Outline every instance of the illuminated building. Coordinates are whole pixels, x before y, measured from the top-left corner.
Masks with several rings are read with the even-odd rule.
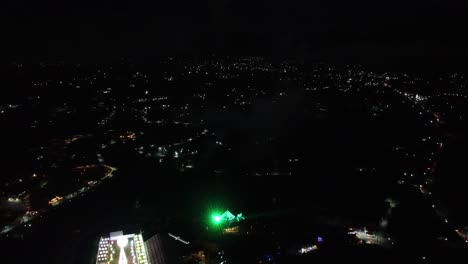
[[[55,206],[59,204],[63,199],[63,197],[59,196],[57,196],[55,197],[48,202],[50,205]]]
[[[316,245],[313,245],[309,246],[305,246],[300,248],[297,252],[297,254],[301,255],[304,254],[310,253],[310,252],[318,250],[318,246]]]
[[[239,232],[239,226],[234,226],[236,227],[232,227],[224,228],[223,231],[224,234],[238,234]]]
[[[359,243],[372,244],[384,246],[385,245],[393,244],[393,243],[389,237],[385,237],[381,234],[370,232],[365,228],[361,229],[359,229],[349,228],[349,230],[348,234],[353,235],[354,235],[356,239]]]
[[[136,139],[136,134],[133,132],[127,132],[122,135],[120,135],[120,139],[125,139],[132,140]]]
[[[149,259],[150,263],[155,264],[164,264],[169,263],[166,255],[163,249],[164,240],[163,236],[159,235],[155,235],[146,241],[149,254]]]
[[[190,242],[186,241],[178,236],[169,233],[167,234],[157,234],[150,237],[145,241],[146,248],[148,253],[149,263],[154,264],[164,264],[179,263],[181,256],[188,256],[190,253]]]
[[[96,262],[98,264],[149,264],[148,257],[146,247],[141,234],[130,234],[124,235],[122,231],[109,233],[109,236],[101,237],[98,250]]]

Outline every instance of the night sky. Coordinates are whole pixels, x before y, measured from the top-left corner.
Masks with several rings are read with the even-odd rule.
[[[49,1],[9,0],[0,8],[2,31],[2,54],[10,59],[23,58],[47,58],[140,57],[163,56],[171,54],[198,55],[209,53],[237,55],[259,55],[281,57],[297,57],[310,59],[353,58],[376,60],[402,58],[423,58],[443,62],[463,62],[468,56],[467,46],[468,42],[468,4],[464,1],[448,1],[444,0],[414,1],[345,1],[341,0],[297,1],[212,0],[208,1],[179,0],[143,2],[138,1]]]

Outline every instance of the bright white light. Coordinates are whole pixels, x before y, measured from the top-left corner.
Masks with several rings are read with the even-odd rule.
[[[123,237],[118,238],[117,242],[118,246],[122,248],[126,246],[128,244],[128,240],[127,238],[122,236]]]

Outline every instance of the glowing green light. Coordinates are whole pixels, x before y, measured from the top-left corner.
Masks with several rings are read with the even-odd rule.
[[[220,224],[227,225],[231,224],[235,222],[240,222],[240,221],[245,219],[242,213],[237,214],[237,216],[233,215],[232,213],[227,210],[222,214],[221,214],[217,212],[213,212],[211,215],[211,220],[212,224],[217,225],[222,225]]]
[[[221,218],[220,216],[216,215],[215,215],[212,217],[215,223],[220,223],[222,219]]]

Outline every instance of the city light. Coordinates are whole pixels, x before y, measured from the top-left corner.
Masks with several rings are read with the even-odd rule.
[[[350,65],[336,67],[325,64],[297,68],[291,64],[269,63],[260,58],[219,58],[215,56],[199,62],[180,59],[158,65],[161,71],[150,78],[131,67],[131,72],[116,71],[106,66],[95,66],[49,80],[25,75],[25,80],[39,90],[49,91],[73,89],[73,94],[49,102],[47,91],[40,101],[38,95],[0,103],[0,117],[4,118],[7,152],[14,150],[12,158],[23,158],[8,165],[1,182],[0,208],[2,212],[0,235],[26,241],[44,233],[69,211],[75,211],[93,231],[102,224],[91,221],[101,215],[111,219],[119,219],[124,212],[115,209],[109,201],[116,197],[131,207],[145,235],[113,232],[100,237],[96,260],[98,264],[138,264],[154,262],[153,254],[160,242],[183,247],[184,263],[191,250],[206,250],[214,263],[231,263],[230,239],[250,250],[259,250],[252,263],[276,262],[277,254],[296,255],[343,245],[349,247],[391,248],[395,242],[397,252],[406,245],[417,248],[418,258],[433,259],[430,250],[419,252],[425,244],[465,250],[468,242],[468,228],[459,216],[464,196],[451,195],[456,202],[449,206],[446,195],[463,193],[463,182],[456,181],[467,167],[456,157],[463,155],[468,102],[468,78],[445,77],[436,82],[412,75],[373,72]],[[65,234],[85,235],[89,232],[71,220],[56,225]],[[162,233],[148,243],[147,237],[156,231]],[[369,227],[344,230],[350,224]],[[210,208],[202,208],[209,198],[213,203]],[[115,173],[117,169],[106,164],[122,167],[123,173]],[[246,216],[238,212],[243,208],[250,208]],[[160,183],[166,179],[171,183],[165,188]],[[164,87],[167,81],[172,81],[170,87]],[[97,217],[85,212],[97,212]]]
[[[122,231],[109,233],[109,236],[101,237],[97,254],[97,264],[148,264],[148,257],[145,243],[141,234],[128,234],[124,235]]]

